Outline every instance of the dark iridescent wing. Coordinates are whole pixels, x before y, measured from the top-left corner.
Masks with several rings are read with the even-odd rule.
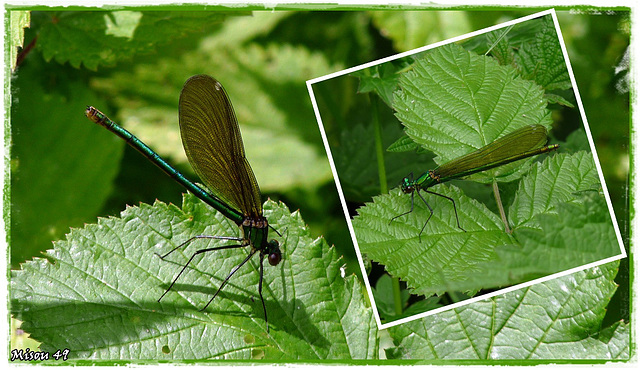
[[[510,133],[475,151],[446,163],[436,169],[443,180],[444,179],[479,172],[486,169],[522,156],[521,155],[541,147],[547,142],[547,131],[545,127],[541,125],[529,125],[520,128]]]
[[[246,159],[242,140],[234,110],[224,89],[218,81],[207,75],[196,75],[187,80],[181,92],[179,106],[179,122],[184,149],[189,160],[196,173],[214,195],[246,215],[262,215],[262,208],[260,190],[250,165]]]

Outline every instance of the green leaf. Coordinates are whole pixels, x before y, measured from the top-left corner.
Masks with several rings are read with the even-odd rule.
[[[35,15],[41,23],[37,46],[47,61],[54,59],[59,63],[69,62],[73,67],[78,68],[82,65],[94,71],[100,66],[113,66],[119,61],[130,59],[133,55],[154,52],[159,44],[183,37],[189,33],[202,32],[203,27],[221,22],[229,14],[221,12],[176,12],[154,11],[141,12],[129,11],[116,11],[112,12],[40,12]],[[235,12],[231,14],[242,15]]]
[[[567,71],[565,59],[561,49],[553,20],[550,15],[540,19],[541,24],[534,41],[528,43],[524,43],[517,54],[516,60],[521,74],[524,78],[532,79],[546,90],[563,89],[571,89],[571,82]]]
[[[589,153],[581,152],[573,155],[561,154],[550,157],[532,167],[528,175],[522,178],[508,214],[513,235],[506,234],[500,217],[475,200],[468,198],[455,188],[439,185],[432,188],[435,192],[455,199],[460,224],[466,231],[458,230],[453,206],[449,200],[429,194],[422,195],[434,211],[431,219],[429,210],[419,197],[415,196],[413,212],[396,219],[392,219],[411,209],[411,197],[398,191],[377,197],[370,203],[359,209],[353,223],[361,252],[373,260],[383,264],[390,274],[405,281],[415,294],[431,295],[451,291],[474,291],[511,285],[577,267],[620,254],[612,222],[602,195],[583,195],[599,183],[594,163]]]
[[[570,267],[575,267],[620,254],[620,250],[606,203],[603,197],[597,193],[592,191],[571,201],[560,202],[548,212],[537,214],[534,220],[539,228],[519,228],[515,230],[515,236],[521,244],[515,256],[508,258],[509,264],[517,264],[511,268],[511,275],[526,275],[516,270],[522,269],[530,275],[542,276],[562,271]],[[498,248],[495,253],[502,254],[502,249]],[[523,261],[528,261],[525,267]],[[503,261],[507,259],[501,256]]]
[[[82,82],[69,78],[54,68],[49,70],[35,60],[20,67],[20,73],[14,82],[11,129],[12,136],[11,169],[11,239],[12,263],[18,263],[51,247],[51,241],[61,238],[70,226],[80,226],[91,218],[101,209],[112,188],[112,183],[119,169],[124,143],[117,138],[104,134],[103,130],[87,120],[84,114],[87,102],[106,104]]]
[[[399,347],[395,352],[405,358],[459,360],[463,359],[522,360],[599,359],[608,361],[614,359],[624,360],[629,359],[630,351],[629,344],[630,326],[620,321],[611,327],[602,329],[601,324],[608,304],[617,286],[613,280],[619,263],[615,262],[569,275],[431,316],[389,329],[390,334]]]
[[[559,203],[573,200],[577,198],[581,192],[593,189],[594,185],[601,185],[591,153],[582,151],[572,155],[562,154],[552,156],[542,163],[532,167],[530,172],[522,181],[509,212],[510,223],[516,227],[537,227],[536,222],[532,219],[537,215],[544,213],[557,213],[552,208]]]
[[[436,42],[470,32],[473,30],[470,20],[469,21],[470,14],[466,12],[454,11],[440,11],[436,12],[426,11],[381,11],[377,10],[369,13],[373,21],[373,23],[382,35],[392,41],[395,50],[400,52],[409,50],[424,46]]]
[[[373,295],[376,302],[376,306],[380,315],[387,317],[394,316],[395,314],[395,308],[392,277],[384,273],[377,281],[375,286],[372,290]],[[403,307],[405,307],[410,296],[407,290],[401,290],[401,300]]]
[[[566,138],[566,142],[562,144],[562,148],[569,152],[586,151],[590,151],[590,145],[587,137],[583,128],[578,130],[574,131]]]
[[[15,71],[19,47],[23,50],[24,40],[24,29],[30,26],[30,11],[9,11],[9,28],[8,32],[9,50],[10,53],[9,58],[11,65],[11,69]]]
[[[29,334],[19,329],[22,323],[18,320],[12,317],[11,316],[10,322],[11,340],[11,349],[20,349],[24,350],[29,349],[35,351],[39,351],[40,343],[30,338]]]
[[[393,152],[404,152],[415,151],[420,148],[416,143],[407,136],[402,136],[388,147],[386,151]]]
[[[419,144],[437,154],[436,163],[442,164],[486,145],[503,135],[526,125],[539,124],[549,128],[552,122],[543,94],[543,90],[533,82],[521,79],[512,66],[500,66],[495,59],[468,52],[456,44],[449,44],[429,51],[424,58],[417,61],[413,70],[404,74],[400,81],[400,90],[396,92],[394,106],[398,119],[405,125],[407,135]],[[474,175],[474,179],[488,181],[495,178],[500,181],[512,181],[521,175],[522,163],[517,163]]]
[[[490,50],[491,55],[497,59],[501,65],[512,65],[515,60],[515,56],[511,46],[507,35],[513,26],[511,26],[504,29],[500,29],[490,32],[486,34],[487,43]]]
[[[468,276],[469,280],[479,280],[492,281],[495,286],[511,285],[556,273],[618,255],[621,253],[604,197],[595,191],[574,192],[572,199],[567,201],[556,200],[555,204],[546,211],[538,212],[528,224],[515,228],[514,235],[518,244],[498,246],[495,250],[497,259],[478,266],[478,270]]]
[[[367,257],[384,265],[390,274],[405,281],[414,294],[422,294],[428,296],[450,290],[451,286],[466,281],[466,276],[475,269],[477,264],[494,258],[493,249],[498,245],[509,244],[513,242],[512,238],[503,232],[501,219],[476,200],[467,197],[457,188],[439,184],[432,191],[455,199],[460,223],[467,232],[460,230],[457,225],[452,203],[444,198],[427,194],[427,200],[435,212],[425,227],[430,211],[420,198],[416,197],[413,212],[392,221],[391,219],[411,209],[411,198],[397,189],[388,194],[375,197],[373,203],[369,203],[358,209],[358,214],[352,221],[360,250]],[[424,232],[419,236],[423,226]]]
[[[238,236],[238,227],[191,195],[186,195],[182,209],[159,202],[128,208],[117,218],[99,219],[98,223],[75,229],[47,253],[47,259],[38,258],[23,264],[21,270],[11,272],[11,311],[23,322],[23,329],[42,342],[41,350],[71,348],[71,357],[106,360],[237,359],[294,360],[375,358],[378,354],[376,325],[371,310],[364,300],[362,287],[354,276],[341,277],[341,262],[334,249],[321,238],[312,240],[299,214],[290,214],[285,206],[270,201],[265,204],[265,214],[271,225],[282,233],[283,260],[277,267],[265,266],[263,291],[271,330],[267,333],[260,299],[257,292],[259,263],[255,257],[235,274],[219,295],[204,312],[200,311],[232,268],[242,261],[248,251],[244,249],[222,250],[204,254],[194,260],[169,293],[158,303],[158,299],[194,251],[222,243],[215,240],[198,240],[162,260],[153,253],[164,253],[195,235],[215,235]]]
[[[554,94],[545,94],[545,96],[549,104],[557,104],[572,108],[575,108],[575,105],[560,95]]]
[[[374,129],[372,125],[357,124],[340,132],[340,147],[333,151],[335,164],[341,180],[341,185],[344,192],[351,201],[359,200],[363,201],[370,200],[372,196],[380,193],[380,181],[376,162],[371,160],[371,155],[375,150]],[[433,165],[431,157],[425,154],[419,155],[412,153],[390,153],[384,157],[387,176],[387,186],[396,187],[405,175],[417,166],[424,167]],[[392,139],[402,135],[401,127],[395,122],[382,122],[382,134],[383,146],[389,145]]]
[[[400,291],[402,307],[402,312],[399,316],[395,311],[394,293],[392,283],[392,278],[387,274],[383,274],[378,280],[375,287],[372,290],[378,311],[383,321],[391,321],[428,311],[441,306],[437,297],[432,297],[420,300],[412,304],[409,304],[410,294],[408,290],[404,289]]]
[[[397,86],[400,75],[398,71],[408,65],[408,61],[401,60],[380,64],[367,69],[360,70],[351,74],[356,77],[358,77],[360,82],[358,89],[358,93],[375,92],[390,108],[393,104],[393,94]]]

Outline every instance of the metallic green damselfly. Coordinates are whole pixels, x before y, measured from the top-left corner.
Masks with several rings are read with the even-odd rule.
[[[447,199],[453,203],[458,228],[465,231],[460,225],[455,201],[449,197],[427,189],[437,184],[460,178],[491,169],[526,158],[555,150],[559,147],[557,144],[545,145],[548,139],[546,127],[539,125],[529,125],[520,128],[504,136],[497,139],[491,143],[472,152],[450,161],[413,179],[413,173],[402,180],[401,189],[405,194],[411,194],[411,209],[406,212],[392,218],[390,222],[414,211],[414,196],[416,192],[428,208],[430,213],[419,234],[419,238],[433,214],[433,209],[420,193],[421,190]]]
[[[260,190],[252,170],[245,156],[243,144],[234,110],[224,89],[218,81],[207,75],[197,75],[188,79],[182,89],[179,102],[179,122],[183,146],[190,163],[201,180],[206,184],[207,190],[192,182],[131,133],[115,123],[94,107],[87,107],[85,114],[89,119],[117,135],[201,200],[221,213],[239,226],[244,234],[240,237],[199,235],[190,238],[160,257],[164,259],[170,254],[197,239],[213,239],[236,242],[231,245],[214,247],[197,250],[191,257],[158,300],[159,301],[168,293],[197,254],[218,250],[250,247],[249,254],[240,264],[233,268],[209,301],[201,310],[205,310],[238,269],[250,260],[252,256],[259,252],[260,261],[258,290],[262,304],[266,325],[268,331],[267,311],[262,293],[263,275],[263,261],[266,256],[270,265],[278,265],[282,258],[278,240],[268,240],[269,223],[263,214]]]

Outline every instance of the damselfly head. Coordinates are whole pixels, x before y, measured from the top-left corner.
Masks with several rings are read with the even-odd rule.
[[[409,194],[414,192],[414,185],[413,180],[407,177],[404,177],[401,184],[401,189],[405,194]]]

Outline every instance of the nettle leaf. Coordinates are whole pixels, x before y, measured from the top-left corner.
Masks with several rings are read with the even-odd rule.
[[[532,218],[537,215],[550,212],[555,213],[551,208],[560,203],[576,199],[582,192],[593,189],[594,185],[600,185],[600,181],[592,154],[582,151],[570,155],[562,153],[552,156],[542,163],[532,167],[530,173],[524,178],[515,196],[513,204],[509,210],[509,222],[517,228],[522,226],[531,227],[538,226]]]
[[[352,75],[359,78],[359,82],[358,93],[374,92],[390,107],[392,107],[393,94],[397,86],[400,74],[398,74],[398,70],[407,66],[408,62],[402,59],[401,60],[380,64],[367,69],[360,70],[351,74]]]
[[[455,44],[448,44],[432,50],[415,63],[413,70],[404,74],[400,81],[400,89],[396,92],[394,103],[397,118],[405,125],[407,135],[419,144],[437,154],[436,163],[442,164],[489,144],[501,136],[527,125],[538,124],[549,128],[552,122],[543,91],[539,86],[518,76],[516,70],[510,66],[500,66],[495,59],[474,54]],[[485,180],[512,181],[522,175],[517,169],[525,167],[520,163],[474,175],[475,180]]]
[[[491,281],[494,286],[511,285],[571,269],[617,255],[621,253],[606,203],[603,196],[592,188],[600,185],[594,161],[590,154],[585,152],[579,152],[572,155],[562,154],[556,155],[533,167],[530,172],[522,180],[508,214],[513,230],[513,236],[517,243],[499,246],[495,250],[497,259],[477,265],[478,269],[467,276],[469,281]]]
[[[467,232],[460,230],[457,225],[452,203],[447,199],[429,194],[425,195],[434,212],[431,219],[429,210],[420,198],[416,197],[413,212],[391,221],[391,219],[411,209],[411,198],[397,189],[390,193],[375,197],[373,203],[369,203],[358,209],[358,214],[352,221],[356,234],[360,251],[369,258],[382,264],[390,274],[405,281],[414,294],[430,295],[447,291],[453,286],[466,281],[466,276],[476,269],[476,264],[496,258],[493,251],[497,245],[512,244],[514,239],[503,231],[504,227],[499,216],[487,209],[485,205],[464,195],[458,188],[445,185],[436,185],[432,191],[455,199],[460,224]],[[481,288],[484,282],[477,282]]]
[[[614,229],[603,198],[592,190],[599,182],[592,157],[585,151],[573,155],[559,154],[534,165],[529,174],[521,179],[518,190],[509,209],[508,218],[515,233],[506,234],[500,217],[475,200],[468,198],[457,188],[444,185],[433,186],[433,191],[455,199],[460,226],[467,232],[458,229],[452,203],[447,199],[427,193],[422,193],[434,212],[431,219],[428,207],[416,195],[413,212],[390,221],[395,217],[411,209],[411,197],[397,190],[377,197],[360,209],[353,222],[361,252],[383,265],[390,274],[404,280],[414,293],[428,296],[449,291],[475,291],[518,283],[580,266],[619,254]]]
[[[583,196],[570,201],[558,203],[550,212],[537,214],[535,220],[539,227],[535,229],[526,227],[515,229],[515,235],[522,247],[517,252],[517,256],[509,258],[510,265],[516,263],[520,269],[524,269],[527,273],[541,276],[562,271],[570,267],[575,267],[620,254],[620,250],[604,198],[596,192],[586,192]],[[517,273],[514,265],[510,273],[524,275],[521,271]],[[502,253],[501,249],[497,251],[498,255]],[[529,261],[524,267],[523,261]]]
[[[501,65],[512,65],[515,60],[515,56],[507,35],[512,28],[513,27],[508,27],[505,29],[499,29],[485,34],[487,45],[490,49],[491,55],[497,59]]]
[[[566,63],[561,49],[553,20],[550,16],[540,18],[541,26],[537,33],[533,42],[524,43],[516,55],[516,61],[521,74],[524,78],[533,79],[538,84],[547,90],[562,89],[571,89],[571,83],[566,66]]]
[[[421,148],[412,140],[408,136],[404,136],[404,135],[397,140],[387,148],[387,151],[392,152],[404,152],[415,151]]]
[[[125,11],[116,11],[112,12],[42,12],[37,15],[42,23],[38,38],[37,48],[42,51],[45,61],[53,59],[62,64],[68,61],[74,67],[78,68],[82,65],[94,71],[100,66],[112,66],[119,61],[126,60],[139,53],[149,53],[156,50],[158,43],[165,43],[170,40],[183,37],[192,32],[202,32],[203,27],[220,22],[229,14],[220,12],[177,12],[153,11],[147,12]],[[232,13],[238,15],[242,13]]]
[[[11,312],[23,322],[22,328],[42,343],[41,350],[70,348],[72,358],[109,360],[218,359],[264,359],[270,361],[288,359],[377,358],[377,329],[371,310],[363,299],[363,289],[354,276],[341,278],[340,259],[322,238],[312,240],[299,214],[290,214],[286,206],[269,201],[265,205],[265,216],[282,234],[283,261],[276,267],[265,265],[263,292],[268,313],[270,330],[267,334],[261,303],[257,292],[259,261],[256,257],[237,272],[205,311],[200,311],[232,268],[246,257],[247,249],[235,249],[205,253],[195,259],[171,291],[158,303],[158,299],[195,250],[218,245],[220,241],[199,240],[162,260],[153,253],[164,253],[195,235],[216,235],[237,236],[239,232],[235,225],[191,195],[186,195],[182,209],[160,202],[128,208],[117,218],[99,219],[98,223],[72,230],[65,241],[56,242],[46,256],[23,264],[21,270],[11,272]]]
[[[607,306],[617,287],[614,278],[617,272],[618,262],[614,262],[508,293],[388,329],[390,334],[399,347],[393,351],[394,356],[410,359],[492,359],[541,360],[580,359],[623,360],[629,358],[629,324],[619,322],[605,329],[601,327]]]

